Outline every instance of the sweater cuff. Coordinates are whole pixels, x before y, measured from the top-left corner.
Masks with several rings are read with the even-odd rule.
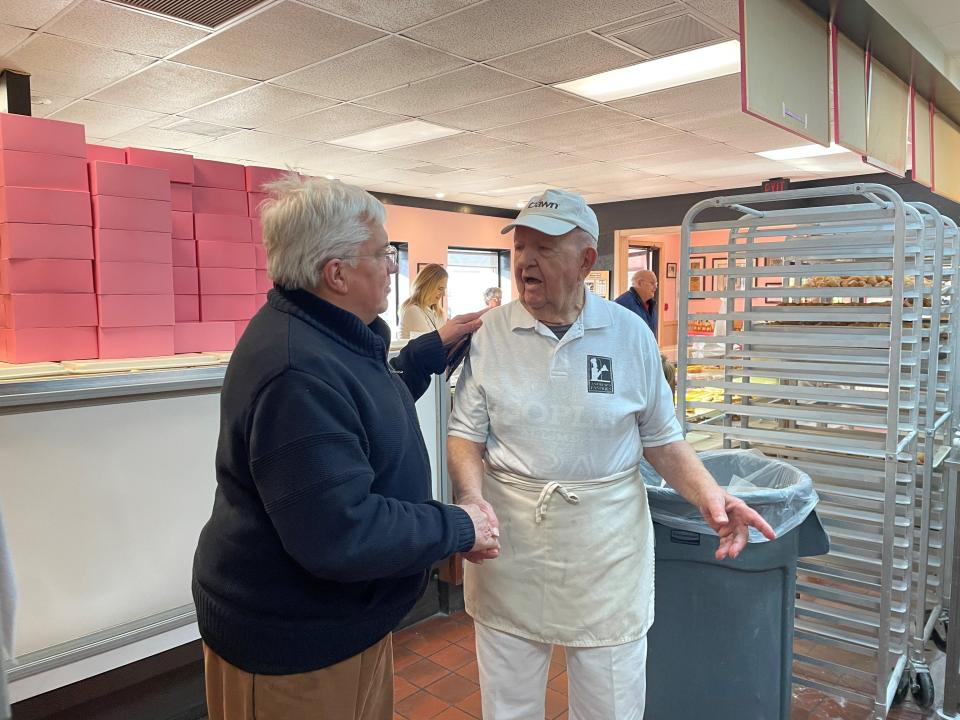
[[[447,356],[438,331],[434,331],[420,336],[410,341],[407,346],[415,355],[417,365],[425,369],[431,374],[442,374],[446,368]]]
[[[473,522],[471,518],[467,512],[458,506],[452,505],[450,507],[454,514],[454,522],[457,533],[458,543],[455,551],[462,553],[469,552],[473,547],[475,543],[475,532]]]

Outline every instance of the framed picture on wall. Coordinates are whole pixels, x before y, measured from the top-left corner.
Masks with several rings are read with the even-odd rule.
[[[692,276],[689,279],[689,292],[692,293],[704,292],[704,276]],[[706,256],[690,256],[690,271],[706,269]]]
[[[711,278],[712,281],[711,290],[715,292],[720,291],[724,291],[726,288],[726,276],[720,275],[716,275]],[[714,269],[724,269],[728,267],[728,260],[725,256],[718,258],[712,258],[711,263],[711,267]]]
[[[677,278],[677,263],[666,263],[666,278],[673,279]]]
[[[596,270],[589,273],[585,279],[584,284],[589,291],[605,299],[610,299],[609,288],[610,270]]]
[[[445,268],[445,264],[441,263],[430,263],[418,262],[416,267],[418,275],[426,266],[435,264],[440,266]]]
[[[780,305],[782,302],[782,298],[778,297],[770,297],[764,296],[762,300],[765,305]],[[763,286],[766,288],[782,288],[784,283],[776,281],[769,281]]]

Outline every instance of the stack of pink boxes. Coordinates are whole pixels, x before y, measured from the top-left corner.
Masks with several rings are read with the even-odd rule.
[[[174,298],[171,232],[170,183],[167,170],[98,161],[89,162],[94,225],[95,272],[99,321],[99,357],[104,358],[124,358],[173,355],[174,351]]]
[[[94,288],[90,198],[85,159],[86,149],[83,125],[0,113],[0,361],[20,363],[97,357],[97,312]]]
[[[197,241],[201,320],[205,322],[229,322],[233,324],[234,341],[239,338],[256,309],[256,259],[247,205],[244,166],[213,161],[195,160],[195,184],[193,192],[195,234]]]
[[[263,192],[264,185],[280,178],[288,172],[281,169],[249,166],[245,168],[248,208],[251,221],[255,253],[255,261],[257,292],[257,308],[266,303],[266,295],[273,286],[267,274],[266,251],[263,244],[263,237],[260,216],[260,204],[269,197],[268,193]]]

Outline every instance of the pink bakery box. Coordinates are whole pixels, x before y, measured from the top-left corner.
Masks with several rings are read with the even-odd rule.
[[[97,332],[100,358],[105,359],[169,356],[174,354],[174,325],[164,326],[116,327],[98,327]]]
[[[15,114],[0,113],[0,148],[7,150],[16,150],[86,158],[85,126],[76,123],[45,119]]]
[[[166,169],[169,173],[171,182],[192,184],[194,180],[194,160],[193,155],[135,148],[125,148],[126,164],[147,167]]]
[[[254,268],[260,270],[267,270],[267,256],[266,249],[261,245],[254,244],[255,260]]]
[[[89,189],[85,159],[71,156],[13,150],[1,150],[0,155],[0,184],[10,186],[78,191],[86,193]]]
[[[193,213],[193,185],[182,183],[170,183],[170,190],[172,211]]]
[[[0,261],[0,294],[27,293],[93,293],[94,289],[93,263],[88,260],[66,259],[15,259]]]
[[[0,361],[21,364],[27,363],[96,358],[98,354],[97,329],[93,327],[28,328],[18,330],[0,329]]]
[[[94,224],[97,228],[171,232],[171,213],[169,201],[100,195],[92,197],[94,213]]]
[[[265,295],[267,293],[273,288],[273,284],[268,275],[267,270],[255,270],[256,278],[256,293]]]
[[[206,295],[240,295],[255,294],[257,290],[256,270],[251,269],[229,268],[216,268],[206,267],[199,269],[199,284],[201,296]]]
[[[247,218],[248,210],[246,191],[193,186],[193,198],[194,212],[199,213],[242,216]]]
[[[249,192],[254,193],[264,193],[263,185],[272,182],[292,173],[292,171],[275,168],[254,166],[246,166],[244,169],[245,173],[246,185],[245,189]]]
[[[86,157],[88,161],[99,161],[122,164],[126,163],[126,154],[124,149],[95,144],[87,144],[86,149]]]
[[[122,164],[94,161],[89,163],[90,185],[91,194],[151,200],[171,202],[171,185],[169,179],[169,174],[166,170]]]
[[[251,229],[253,242],[262,246],[263,244],[262,221],[258,218],[251,218]]]
[[[0,222],[75,225],[88,226],[92,224],[90,197],[89,192],[6,186],[0,188]]]
[[[98,294],[112,295],[159,294],[173,294],[173,279],[172,266],[167,264],[153,263],[96,262],[94,270]]]
[[[271,197],[268,193],[251,192],[247,192],[248,208],[248,215],[252,218],[260,218],[260,204]]]
[[[175,325],[175,353],[183,353],[225,351],[233,350],[236,342],[234,321],[222,321],[220,322],[197,322],[179,323]]]
[[[86,226],[18,223],[0,223],[0,260],[9,259],[66,259],[93,260],[94,250],[91,228]]]
[[[14,329],[30,328],[81,327],[97,326],[97,314],[96,299],[93,294],[31,294],[0,295],[0,327]]]
[[[250,218],[230,215],[195,213],[194,220],[195,236],[197,240],[248,243],[252,242],[251,223]]]
[[[173,244],[170,233],[129,230],[103,229],[95,228],[94,233],[94,245],[97,260],[103,262],[126,262],[159,263],[169,265],[173,264]]]
[[[177,323],[186,322],[199,322],[200,318],[200,311],[199,294],[192,294],[190,295],[174,295],[175,319]]]
[[[258,294],[255,296],[256,300],[257,310],[268,302],[268,294]]]
[[[197,267],[197,249],[195,240],[190,240],[172,239],[173,267]]]
[[[251,295],[200,295],[201,321],[249,320],[255,312],[255,297]]]
[[[194,240],[194,217],[192,212],[176,211],[171,212],[172,226],[172,235],[174,239],[183,240]]]
[[[200,293],[199,284],[198,269],[195,267],[173,267],[174,294],[179,295],[196,295]]]
[[[96,295],[99,321],[100,327],[130,327],[172,325],[175,321],[174,295],[170,294],[146,294],[114,295]]]
[[[254,245],[241,243],[209,241],[200,240],[196,242],[197,248],[197,265],[201,268],[231,268],[254,269],[255,257]]]
[[[198,187],[213,188],[246,191],[244,166],[237,164],[207,160],[194,159],[194,185]]]
[[[233,322],[234,328],[235,338],[236,342],[239,342],[247,327],[249,326],[250,320],[242,320]]]

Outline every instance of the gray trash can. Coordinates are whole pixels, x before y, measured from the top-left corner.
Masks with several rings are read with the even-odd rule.
[[[706,452],[699,456],[718,482],[761,514],[779,535],[776,541],[768,541],[752,530],[749,545],[735,560],[718,561],[713,557],[720,541],[695,508],[667,486],[648,464],[643,469],[656,530],[656,590],[655,621],[648,635],[646,720],[789,720],[791,711],[792,654],[796,565],[798,556],[820,555],[829,551],[829,541],[813,509],[818,501],[809,476],[787,464],[748,450]]]

